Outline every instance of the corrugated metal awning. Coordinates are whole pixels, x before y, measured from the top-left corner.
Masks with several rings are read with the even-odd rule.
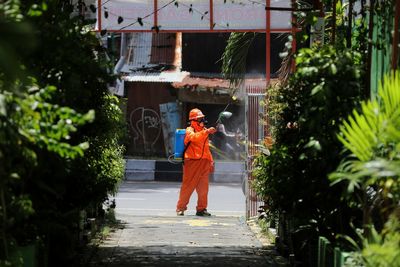
[[[171,72],[165,71],[163,72],[137,72],[131,73],[128,75],[122,77],[123,81],[134,82],[162,82],[169,83],[182,82],[186,76],[190,75],[190,73],[188,72]]]

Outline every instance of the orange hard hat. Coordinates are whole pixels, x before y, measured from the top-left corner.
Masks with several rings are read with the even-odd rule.
[[[200,118],[204,118],[205,117],[201,110],[196,108],[195,108],[191,110],[189,114],[189,120],[195,120]]]

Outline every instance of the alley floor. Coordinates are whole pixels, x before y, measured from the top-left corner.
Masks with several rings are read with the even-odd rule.
[[[180,183],[150,183],[130,182],[122,185],[116,197],[116,217],[120,225],[100,244],[91,258],[89,266],[127,267],[132,266],[269,266],[285,266],[285,260],[276,253],[272,245],[262,239],[252,231],[246,222],[244,215],[244,196],[241,190],[241,185],[229,184],[210,184],[209,210],[213,215],[209,217],[199,217],[194,215],[195,211],[196,194],[193,195],[187,213],[183,216],[176,216],[174,209],[179,190]]]

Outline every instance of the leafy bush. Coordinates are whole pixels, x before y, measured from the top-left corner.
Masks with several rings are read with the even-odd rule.
[[[270,198],[270,204],[274,209],[295,212],[295,205],[315,206],[312,202],[317,202],[314,197],[323,197],[324,190],[318,191],[318,185],[329,191],[329,182],[325,175],[335,169],[339,162],[342,147],[336,138],[340,119],[348,114],[357,103],[361,92],[359,61],[358,54],[347,51],[343,52],[337,51],[330,47],[322,49],[301,49],[296,60],[297,69],[287,85],[282,87],[275,99],[270,100],[283,107],[275,120],[276,129],[275,144],[272,148],[270,156],[260,155],[257,162],[256,183],[263,187],[256,187],[258,193]],[[299,213],[304,214],[303,210]]]
[[[330,179],[335,183],[344,184],[346,198],[349,206],[358,206],[363,212],[363,224],[357,227],[364,227],[360,238],[361,247],[354,246],[361,252],[366,266],[399,266],[400,256],[398,249],[400,240],[399,229],[399,222],[400,216],[399,212],[400,192],[400,136],[399,132],[400,126],[400,71],[386,77],[379,89],[377,98],[370,101],[361,102],[361,111],[355,111],[340,127],[339,139],[351,154],[345,158],[337,170],[330,175]]]
[[[386,223],[384,230],[380,234],[373,228],[369,237],[364,239],[362,253],[363,259],[366,267],[400,267],[400,252],[399,248],[400,240],[400,222],[398,218],[393,215]]]
[[[28,90],[29,94],[25,93],[16,94],[5,90],[0,85],[0,97],[1,101],[0,116],[0,174],[2,178],[0,182],[1,207],[0,211],[1,225],[1,237],[3,241],[0,245],[1,251],[1,259],[6,259],[10,257],[9,245],[16,241],[18,245],[24,245],[37,239],[38,233],[32,219],[38,211],[36,204],[32,199],[32,193],[28,185],[44,186],[40,178],[33,175],[35,169],[40,162],[40,153],[44,150],[63,159],[71,159],[83,156],[84,151],[88,146],[87,142],[73,145],[66,142],[77,129],[77,126],[93,121],[94,117],[93,111],[82,115],[67,107],[60,107],[47,102],[55,92],[54,86],[40,89],[33,83]]]
[[[296,71],[291,77],[288,83],[280,88],[277,94],[269,100],[276,106],[276,117],[271,119],[274,123],[275,143],[270,150],[270,155],[261,154],[256,161],[255,181],[253,185],[258,194],[265,197],[270,211],[274,212],[285,213],[287,217],[294,218],[295,232],[308,231],[301,240],[305,242],[310,238],[316,238],[317,234],[322,234],[332,239],[337,229],[344,229],[351,213],[340,197],[340,187],[331,187],[327,176],[340,164],[342,145],[336,138],[342,118],[348,115],[358,102],[362,91],[361,70],[362,63],[359,54],[349,50],[339,51],[329,46],[300,50],[296,59]]]
[[[375,203],[380,206],[385,202],[385,213],[394,209],[398,204],[400,200],[400,185],[399,178],[400,174],[399,170],[400,162],[400,137],[398,129],[400,129],[400,74],[398,71],[396,74],[385,78],[378,92],[378,98],[361,104],[361,112],[354,111],[352,116],[340,126],[341,132],[338,136],[340,140],[351,153],[351,154],[330,177],[335,183],[340,182],[346,183],[347,195],[353,195],[355,201],[368,199],[362,196],[354,196],[354,188],[362,189],[360,193],[365,194],[372,194],[367,190],[374,191],[372,198],[380,201],[361,201],[362,206],[367,213],[364,214],[364,222],[368,223],[371,216],[372,208],[371,204]]]
[[[77,241],[79,228],[78,224],[79,216],[82,210],[87,210],[90,216],[101,216],[101,204],[116,188],[123,175],[123,149],[120,140],[125,130],[121,112],[118,106],[118,99],[109,94],[107,85],[115,78],[109,74],[110,66],[104,50],[96,36],[81,17],[70,17],[74,7],[70,1],[46,1],[39,4],[33,0],[22,1],[8,0],[0,4],[0,28],[7,33],[0,39],[0,189],[1,207],[0,258],[5,265],[12,256],[12,248],[40,240],[49,258],[48,265],[68,265]]]

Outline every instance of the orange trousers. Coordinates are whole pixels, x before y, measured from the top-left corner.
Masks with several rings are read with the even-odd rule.
[[[198,197],[196,209],[197,211],[201,211],[207,208],[208,200],[209,179],[209,175],[211,171],[211,161],[207,159],[194,160],[185,160],[183,167],[183,179],[180,191],[179,198],[177,205],[177,211],[185,211],[189,202],[191,196],[195,188],[197,193]]]

